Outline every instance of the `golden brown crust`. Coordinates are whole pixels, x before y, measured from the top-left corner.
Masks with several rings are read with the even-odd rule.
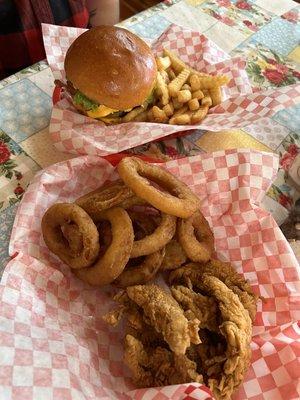
[[[77,38],[70,47],[67,52],[64,65],[67,78],[74,86],[92,100],[111,108],[118,110],[126,110],[142,104],[149,95],[154,85],[156,77],[157,71],[155,59],[148,45],[141,39],[132,33],[122,28],[107,26],[99,26],[88,30]]]

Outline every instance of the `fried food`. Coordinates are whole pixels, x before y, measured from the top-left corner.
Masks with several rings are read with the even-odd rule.
[[[213,297],[205,296],[199,293],[195,293],[193,290],[188,288],[184,286],[171,286],[171,292],[176,301],[180,304],[184,311],[189,312],[189,314],[200,321],[199,326],[202,329],[206,328],[212,331],[218,332],[219,330],[218,314],[217,303]]]
[[[90,266],[97,258],[100,249],[99,242],[99,237],[96,225],[86,212],[82,208],[75,204],[63,203],[58,203],[51,206],[45,213],[42,219],[41,225],[43,237],[46,244],[50,251],[58,257],[65,263],[74,269],[82,268]],[[72,241],[71,236],[76,232],[77,237]],[[63,228],[67,237],[65,237],[62,228]]]
[[[123,202],[127,200],[132,199],[136,200],[136,197],[130,188],[128,188],[121,180],[117,180],[106,184],[92,192],[89,193],[77,199],[75,203],[85,210],[93,219],[98,219],[98,215],[104,210],[119,205]]]
[[[178,93],[182,87],[188,79],[190,72],[188,69],[185,69],[181,71],[178,76],[175,77],[168,85],[169,92],[172,97],[176,97]]]
[[[102,257],[97,260],[95,264],[90,267],[79,269],[74,272],[79,279],[94,286],[102,286],[110,283],[118,277],[124,269],[130,257],[134,239],[134,234],[132,224],[129,215],[124,209],[117,207],[103,211],[101,214],[101,219],[109,221],[111,225],[112,239],[110,246],[106,250]]]
[[[176,239],[173,239],[166,245],[165,250],[165,255],[162,262],[160,269],[163,271],[166,270],[170,270],[178,268],[187,261],[187,256],[186,254],[179,243]]]
[[[178,220],[178,240],[187,255],[189,259],[195,262],[206,262],[210,259],[214,249],[214,239],[213,234],[207,221],[201,212],[199,210],[187,219],[182,219]]]
[[[170,284],[184,284],[188,285],[189,281],[192,284],[193,288],[200,288],[200,284],[205,273],[216,277],[226,284],[235,294],[237,294],[244,307],[249,313],[250,316],[253,322],[255,320],[258,296],[253,291],[251,287],[244,277],[236,272],[230,263],[222,262],[218,260],[210,260],[208,263],[204,264],[191,263],[186,265],[171,272],[169,279]]]
[[[157,75],[157,85],[156,89],[159,99],[160,99],[163,106],[167,105],[169,102],[169,94],[168,87],[160,72],[158,72]]]
[[[164,258],[165,252],[164,247],[144,257],[143,261],[136,266],[127,268],[127,266],[114,282],[115,285],[119,287],[126,287],[140,284],[144,284],[148,282],[153,279],[159,270],[161,266],[162,262]]]
[[[190,346],[191,343],[199,344],[198,325],[199,321],[195,320],[188,321],[179,305],[172,296],[167,293],[157,285],[139,285],[128,287],[126,290],[128,297],[140,307],[143,309],[143,312],[150,325],[154,326],[157,332],[160,332],[172,351],[176,354],[185,354],[186,349]]]
[[[176,229],[176,224],[177,218],[171,215],[163,213],[162,214],[161,222],[152,233],[147,235],[143,238],[134,242],[131,254],[131,258],[134,258],[146,255],[149,255],[163,248],[173,237],[175,233]]]
[[[191,216],[199,207],[199,198],[190,190],[188,186],[164,169],[157,166],[148,164],[135,157],[128,157],[122,159],[118,166],[118,171],[125,184],[128,185],[137,196],[147,201],[153,206],[164,213],[183,218]],[[162,191],[149,184],[148,178],[168,191],[168,193]]]
[[[130,369],[133,375],[133,379],[136,385],[140,387],[152,387],[190,382],[203,382],[202,376],[197,373],[196,368],[196,363],[188,359],[188,357],[184,355],[177,355],[165,348],[159,347],[145,347],[141,341],[130,335],[126,335],[124,346],[124,361]]]
[[[117,168],[121,179],[104,185],[100,188],[78,199],[75,204],[58,204],[50,208],[43,217],[42,226],[46,244],[50,243],[49,249],[59,249],[58,256],[72,268],[75,276],[92,285],[99,286],[111,283],[115,286],[123,288],[113,299],[119,304],[102,318],[114,328],[123,319],[122,331],[125,339],[125,361],[131,370],[136,386],[147,387],[177,384],[194,381],[208,385],[217,400],[229,400],[234,390],[241,384],[250,362],[251,319],[255,318],[257,297],[243,277],[238,274],[230,264],[211,259],[214,247],[213,234],[208,223],[199,210],[199,200],[185,184],[161,167],[148,164],[135,157],[122,159]],[[165,115],[172,114],[169,123],[175,118],[193,118],[204,110],[196,97],[177,107],[177,97],[163,107]],[[166,279],[169,271],[169,290],[157,285],[148,283],[161,271]],[[203,89],[203,96],[208,96],[212,89]],[[189,82],[196,87],[198,76]],[[192,89],[186,83],[183,91]],[[162,72],[169,73],[170,67]]]
[[[220,330],[226,341],[226,345],[225,358],[222,364],[222,369],[220,373],[214,373],[208,380],[208,384],[217,399],[227,400],[231,399],[232,394],[242,382],[245,374],[250,364],[251,354],[250,346],[252,331],[252,326],[249,314],[239,299],[240,298],[220,280],[214,276],[204,274],[201,286],[207,293],[216,298],[221,315],[222,321],[220,326]],[[205,361],[206,367],[212,368],[214,364],[214,359]]]

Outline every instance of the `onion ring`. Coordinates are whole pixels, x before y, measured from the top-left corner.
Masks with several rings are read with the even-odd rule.
[[[71,252],[75,253],[79,253],[82,249],[83,245],[83,239],[82,234],[79,229],[77,225],[71,224],[65,224],[61,226],[61,229],[64,237],[68,242]]]
[[[189,259],[195,262],[205,262],[209,261],[214,250],[214,239],[213,234],[209,225],[207,221],[201,212],[197,211],[196,213],[189,218],[185,220],[182,219],[178,221],[178,238],[179,242],[186,253]]]
[[[131,188],[134,193],[139,197],[143,199],[162,212],[182,218],[188,218],[199,208],[200,202],[199,198],[191,191],[189,187],[163,168],[143,162],[142,160],[135,157],[126,157],[121,160],[117,168],[120,176],[127,186]],[[156,188],[149,183],[148,179],[150,179],[163,188],[171,193],[163,192]]]
[[[177,218],[173,216],[162,213],[162,217],[160,225],[154,230],[154,232],[139,240],[134,241],[131,255],[131,258],[136,258],[142,256],[151,254],[161,249],[171,240],[174,235],[176,231],[176,224]]]
[[[102,286],[110,283],[118,277],[124,269],[130,257],[131,252],[134,239],[134,233],[131,220],[129,216],[125,210],[119,207],[115,207],[104,211],[101,214],[101,219],[109,221],[111,225],[112,237],[111,243],[108,247],[103,256],[99,258],[95,264],[88,268],[84,268],[74,271],[75,275],[80,279],[89,284],[95,286]]]
[[[175,238],[168,243],[167,244],[165,248],[165,256],[163,260],[161,265],[160,270],[172,270],[178,268],[187,261],[187,256],[180,244]]]
[[[126,186],[124,184],[121,180],[117,180],[109,183],[77,199],[75,202],[77,204],[87,212],[93,219],[97,219],[103,210],[111,208],[120,204],[124,201],[131,199],[136,199],[136,197],[132,190]]]
[[[144,284],[149,281],[152,280],[160,268],[162,262],[165,254],[164,248],[163,248],[145,257],[141,264],[135,266],[130,268],[125,268],[125,269],[114,282],[115,285],[122,288],[136,285],[140,284]]]
[[[58,203],[51,206],[44,215],[41,222],[42,232],[45,243],[49,249],[65,263],[75,269],[87,267],[91,265],[97,258],[99,251],[99,235],[96,226],[88,214],[76,204],[62,203]],[[67,241],[63,233],[62,228],[69,224],[74,225],[78,227],[78,233],[82,237],[81,244],[78,248],[78,239],[71,250],[70,241]]]

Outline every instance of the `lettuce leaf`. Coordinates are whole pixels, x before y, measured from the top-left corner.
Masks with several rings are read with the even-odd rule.
[[[98,108],[99,104],[98,104],[95,102],[86,97],[83,93],[78,90],[77,91],[74,96],[73,100],[75,104],[81,105],[85,110],[94,110]]]

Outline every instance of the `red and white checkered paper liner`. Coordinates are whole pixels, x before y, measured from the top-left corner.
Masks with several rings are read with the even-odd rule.
[[[202,129],[216,131],[246,126],[255,121],[259,122],[262,117],[269,117],[279,110],[297,104],[300,99],[300,85],[296,85],[258,93],[254,94],[247,74],[245,70],[245,61],[240,58],[231,58],[213,42],[198,32],[192,31],[172,24],[152,46],[154,54],[160,54],[163,47],[174,50],[183,60],[196,69],[213,74],[227,74],[231,78],[228,86],[223,89],[226,102],[217,108],[211,109],[209,114],[201,125],[184,126],[150,123],[128,123],[112,126],[106,126],[101,122],[84,116],[78,113],[65,99],[54,105],[49,129],[55,146],[61,151],[79,154],[101,155],[102,156],[120,152],[169,135],[183,130]],[[75,38],[86,30],[82,29],[43,24],[43,36],[47,59],[55,78],[65,79],[63,64],[66,51]]]
[[[204,385],[192,384],[137,390],[131,386],[128,373],[122,362],[122,329],[108,327],[100,317],[112,306],[111,297],[112,287],[92,288],[76,279],[60,261],[47,250],[42,238],[40,225],[42,216],[47,208],[55,202],[70,202],[79,196],[96,188],[109,178],[116,179],[117,175],[113,167],[105,160],[92,156],[82,156],[50,167],[38,173],[26,192],[17,212],[10,243],[10,254],[19,253],[6,267],[0,287],[0,391],[2,399],[23,400],[48,400],[133,399],[137,400],[184,399],[210,399],[210,393]],[[298,399],[300,395],[298,382],[300,377],[299,348],[300,330],[296,322],[299,318],[300,309],[298,263],[289,245],[271,215],[259,207],[260,201],[276,175],[279,159],[273,154],[242,149],[222,151],[166,162],[165,167],[189,185],[202,199],[202,210],[214,231],[217,256],[223,260],[229,260],[250,282],[255,291],[266,299],[260,303],[255,324],[252,345],[253,354],[251,366],[244,383],[236,396],[237,400]]]

